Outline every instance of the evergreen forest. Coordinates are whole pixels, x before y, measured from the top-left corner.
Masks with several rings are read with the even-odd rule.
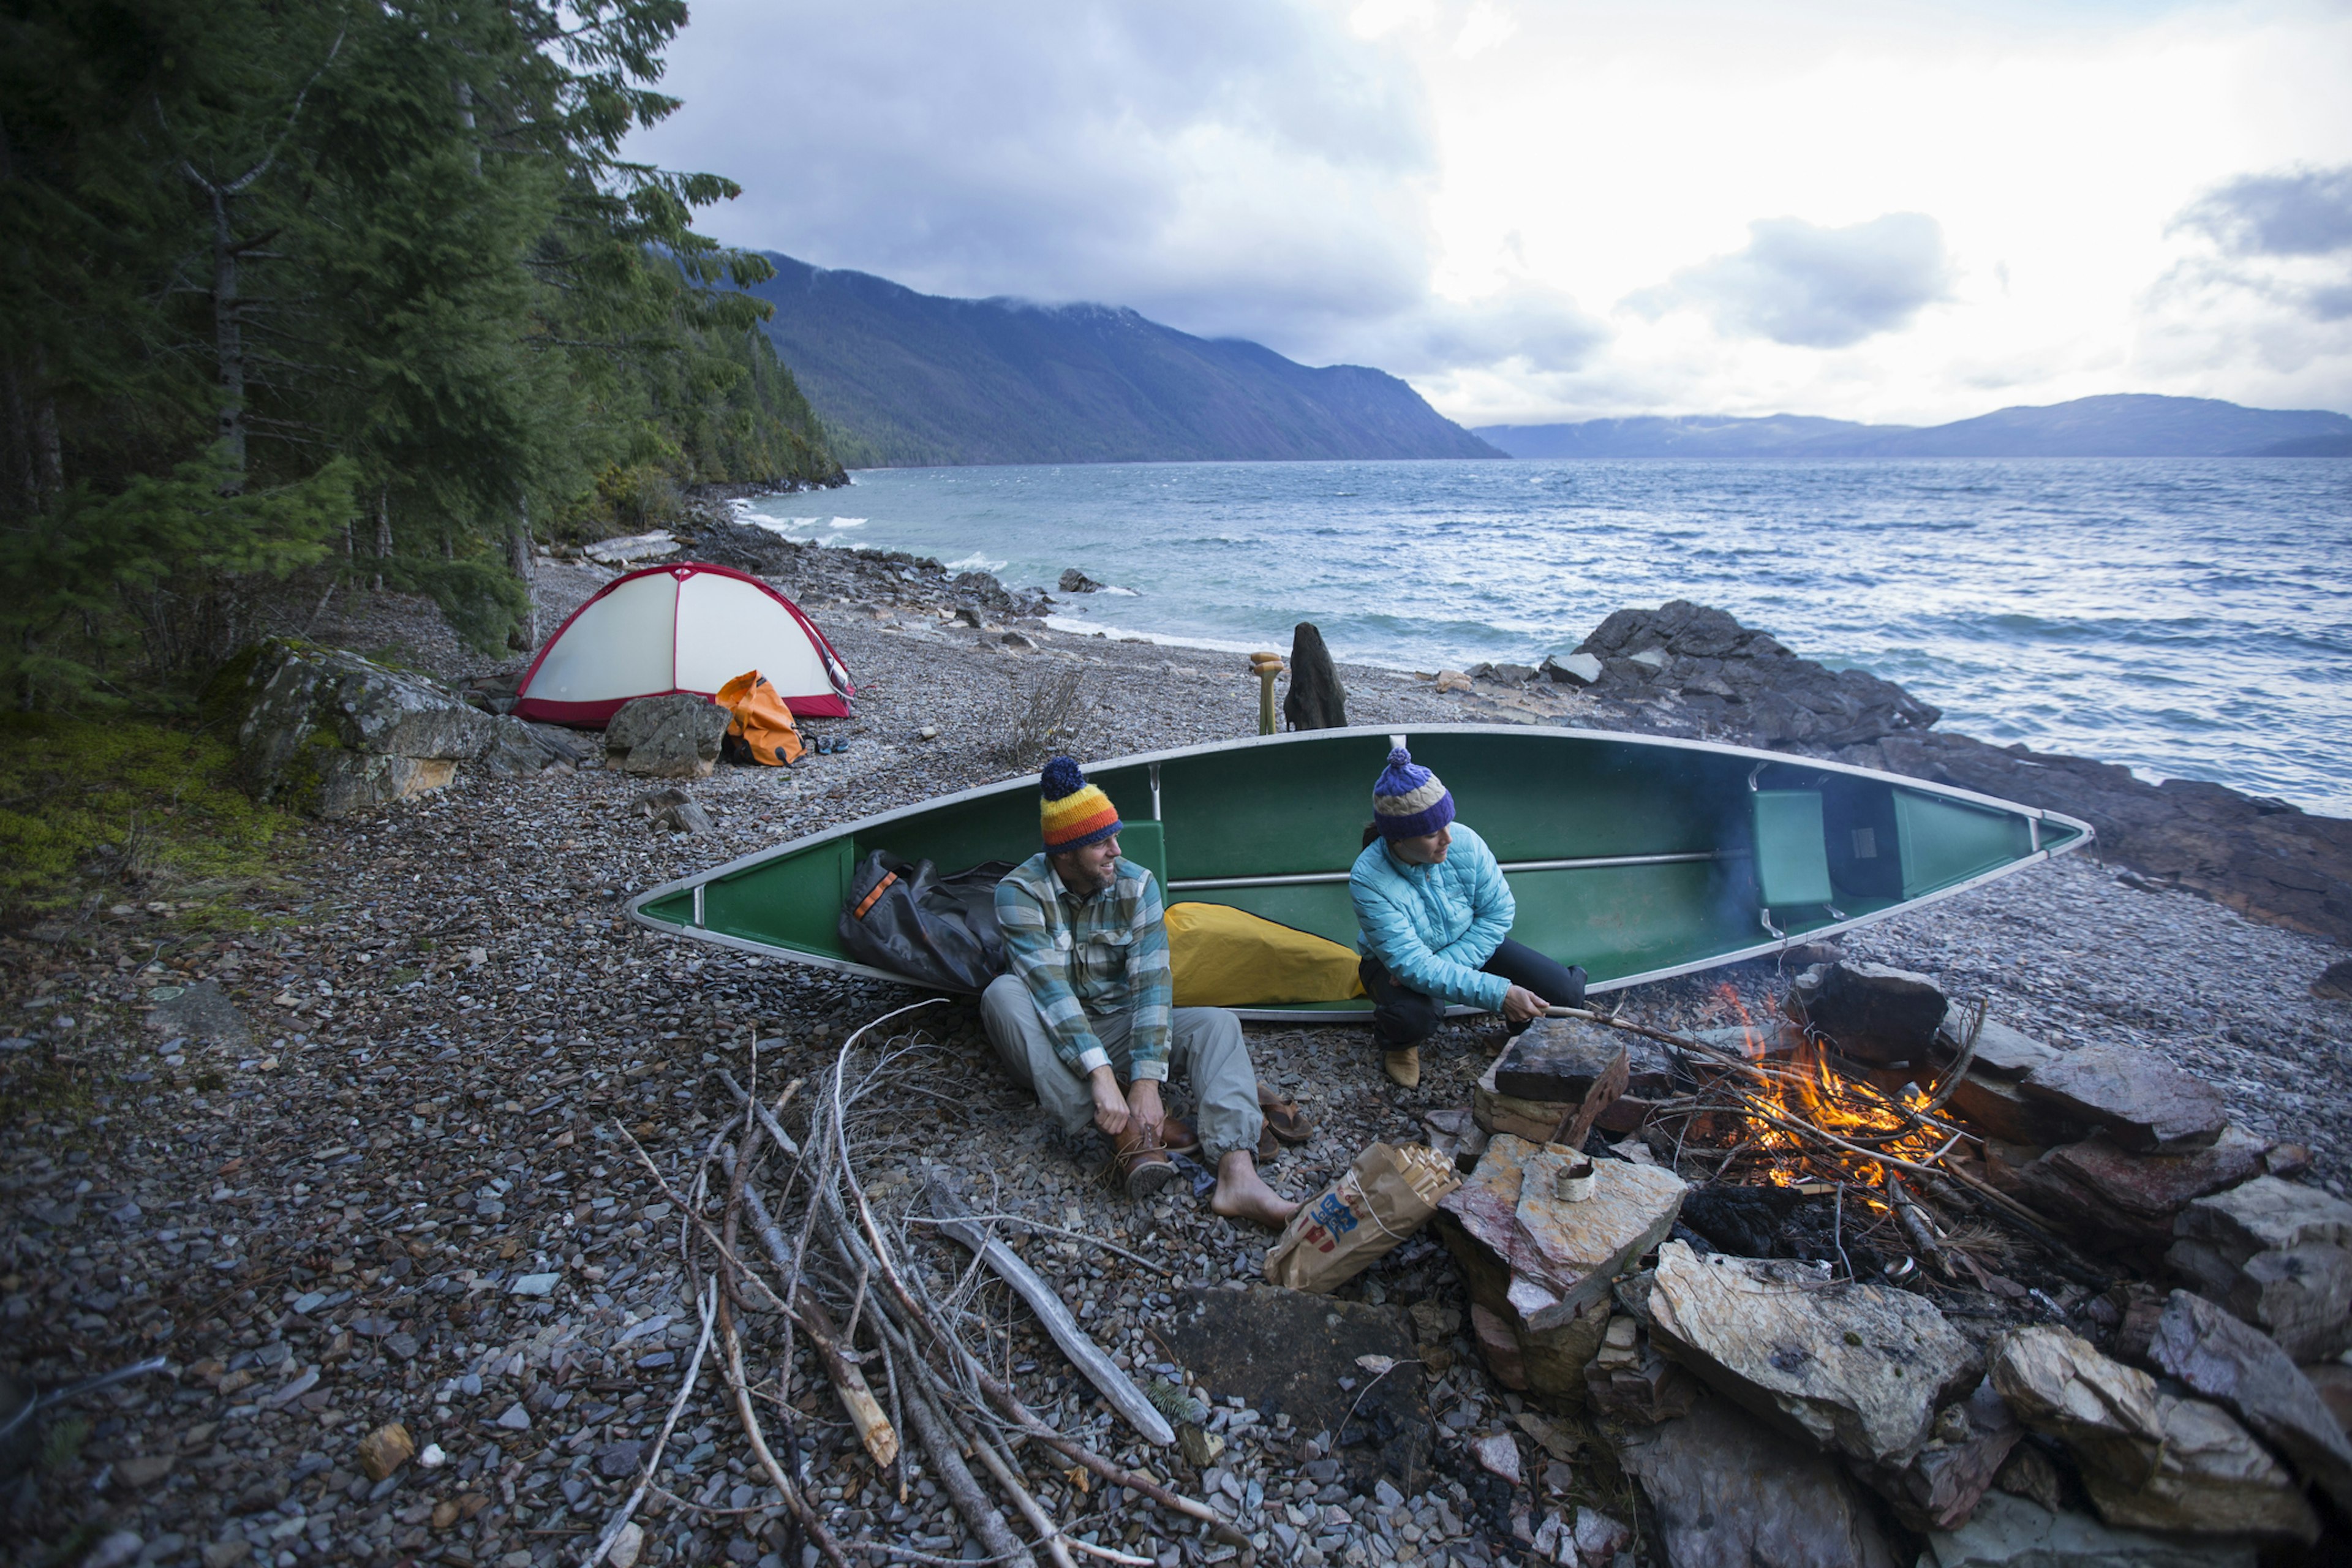
[[[824,432],[761,327],[770,307],[746,292],[771,267],[695,232],[696,210],[737,193],[723,177],[662,171],[625,158],[625,138],[678,107],[658,89],[663,49],[687,20],[684,0],[7,0],[0,15],[0,660],[14,706],[34,710],[176,701],[286,608],[364,585],[429,594],[474,647],[527,646],[532,543],[594,537],[669,521],[684,487],[718,482],[838,483]]]

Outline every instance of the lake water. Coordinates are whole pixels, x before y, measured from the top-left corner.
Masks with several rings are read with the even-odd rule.
[[[1340,658],[1426,670],[1568,653],[1612,609],[1685,598],[1720,607],[1810,658],[1871,669],[1943,708],[1947,729],[2130,764],[2147,776],[2205,778],[2335,815],[2352,816],[2352,464],[2330,459],[2103,459],[1748,465],[1676,461],[1490,461],[1103,465],[866,470],[849,490],[772,498],[753,509],[760,520],[794,538],[911,551],[1050,590],[1067,566],[1125,591],[1064,599],[1056,625],[1223,647],[1287,648],[1294,622],[1313,620]]]

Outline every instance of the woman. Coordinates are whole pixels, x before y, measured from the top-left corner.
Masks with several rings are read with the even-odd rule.
[[[1374,1028],[1390,1078],[1409,1089],[1419,1082],[1418,1046],[1434,1031],[1449,1003],[1502,1014],[1516,1035],[1552,1005],[1580,1005],[1586,972],[1559,963],[1509,937],[1516,905],[1496,860],[1478,834],[1455,821],[1454,801],[1441,781],[1401,746],[1392,750],[1374,789],[1374,816],[1365,847],[1350,871],[1350,894],[1361,932],[1361,977],[1375,1004]]]

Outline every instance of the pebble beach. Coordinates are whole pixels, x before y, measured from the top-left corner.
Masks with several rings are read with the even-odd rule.
[[[628,1143],[675,1181],[733,1110],[712,1069],[774,1085],[819,1073],[851,1034],[920,993],[658,936],[625,921],[621,902],[651,885],[838,824],[1014,774],[996,754],[1022,694],[1051,672],[1079,670],[1082,762],[1255,734],[1259,685],[1239,655],[1058,631],[1000,612],[958,617],[945,574],[812,550],[805,574],[776,579],[818,621],[856,678],[857,717],[806,725],[845,747],[787,770],[727,766],[688,788],[714,823],[708,835],[655,830],[636,805],[647,783],[591,767],[509,782],[475,775],[375,817],[310,825],[247,932],[180,940],[162,915],[93,916],[0,940],[0,1074],[26,1075],[37,1052],[79,1064],[90,1090],[28,1105],[0,1162],[7,1369],[45,1387],[152,1354],[169,1368],[88,1400],[78,1446],[0,1500],[18,1541],[114,1542],[111,1565],[435,1562],[520,1568],[578,1561],[633,1482],[696,1337],[673,1198]],[[2312,1181],[2342,1196],[2352,1175],[2352,1004],[2310,991],[2343,949],[2175,891],[2136,885],[2080,853],[1847,936],[1848,953],[1919,972],[2055,1047],[2134,1044],[2221,1085],[2242,1126],[2311,1149]],[[1271,1452],[1240,1389],[1202,1387],[1224,1447],[1205,1466],[1138,1446],[1047,1347],[1015,1370],[1024,1399],[1220,1509],[1251,1545],[1213,1545],[1135,1502],[1069,1484],[1040,1500],[1097,1543],[1157,1563],[1517,1562],[1512,1509],[1636,1518],[1624,1479],[1589,1440],[1489,1384],[1467,1341],[1462,1279],[1442,1249],[1412,1245],[1341,1295],[1410,1307],[1439,1440],[1425,1486],[1355,1490],[1292,1441]],[[1112,1192],[1098,1148],[1069,1146],[997,1072],[971,1004],[954,999],[893,1021],[907,1085],[877,1113],[864,1176],[887,1212],[919,1212],[927,1167],[1038,1227],[1004,1234],[1137,1376],[1181,1373],[1160,1333],[1180,1292],[1257,1278],[1267,1237],[1221,1220],[1181,1182],[1139,1208]],[[1286,1196],[1312,1196],[1370,1140],[1422,1140],[1424,1113],[1462,1106],[1504,1037],[1475,1021],[1443,1030],[1415,1091],[1391,1086],[1362,1031],[1250,1027],[1259,1074],[1299,1100],[1319,1130],[1266,1172]],[[706,1377],[671,1439],[636,1561],[790,1568],[781,1510],[748,1468],[722,1388]],[[980,1555],[930,1479],[888,1489],[804,1368],[782,1391],[800,1413],[800,1465],[837,1533],[955,1562]],[[1351,723],[1574,721],[1576,700],[1342,665]],[[387,595],[347,605],[322,635],[459,680],[489,673],[421,603]],[[1776,1010],[1786,977],[1756,963],[1619,993],[1624,1013],[1664,1028],[1715,1026]],[[544,631],[615,574],[584,563],[544,562],[537,583]],[[1526,1445],[1531,1485],[1514,1505],[1463,1454],[1497,1433]],[[374,1479],[359,1445],[396,1422],[418,1457]],[[969,1260],[943,1241],[918,1243],[948,1277]]]

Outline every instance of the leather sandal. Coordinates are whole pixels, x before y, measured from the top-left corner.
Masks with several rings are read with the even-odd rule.
[[[1116,1157],[1125,1192],[1130,1200],[1141,1201],[1156,1194],[1177,1174],[1163,1142],[1130,1121],[1129,1126],[1113,1138]]]
[[[1296,1145],[1309,1142],[1316,1132],[1316,1126],[1302,1111],[1296,1101],[1283,1097],[1261,1081],[1256,1091],[1265,1133],[1280,1142]]]

